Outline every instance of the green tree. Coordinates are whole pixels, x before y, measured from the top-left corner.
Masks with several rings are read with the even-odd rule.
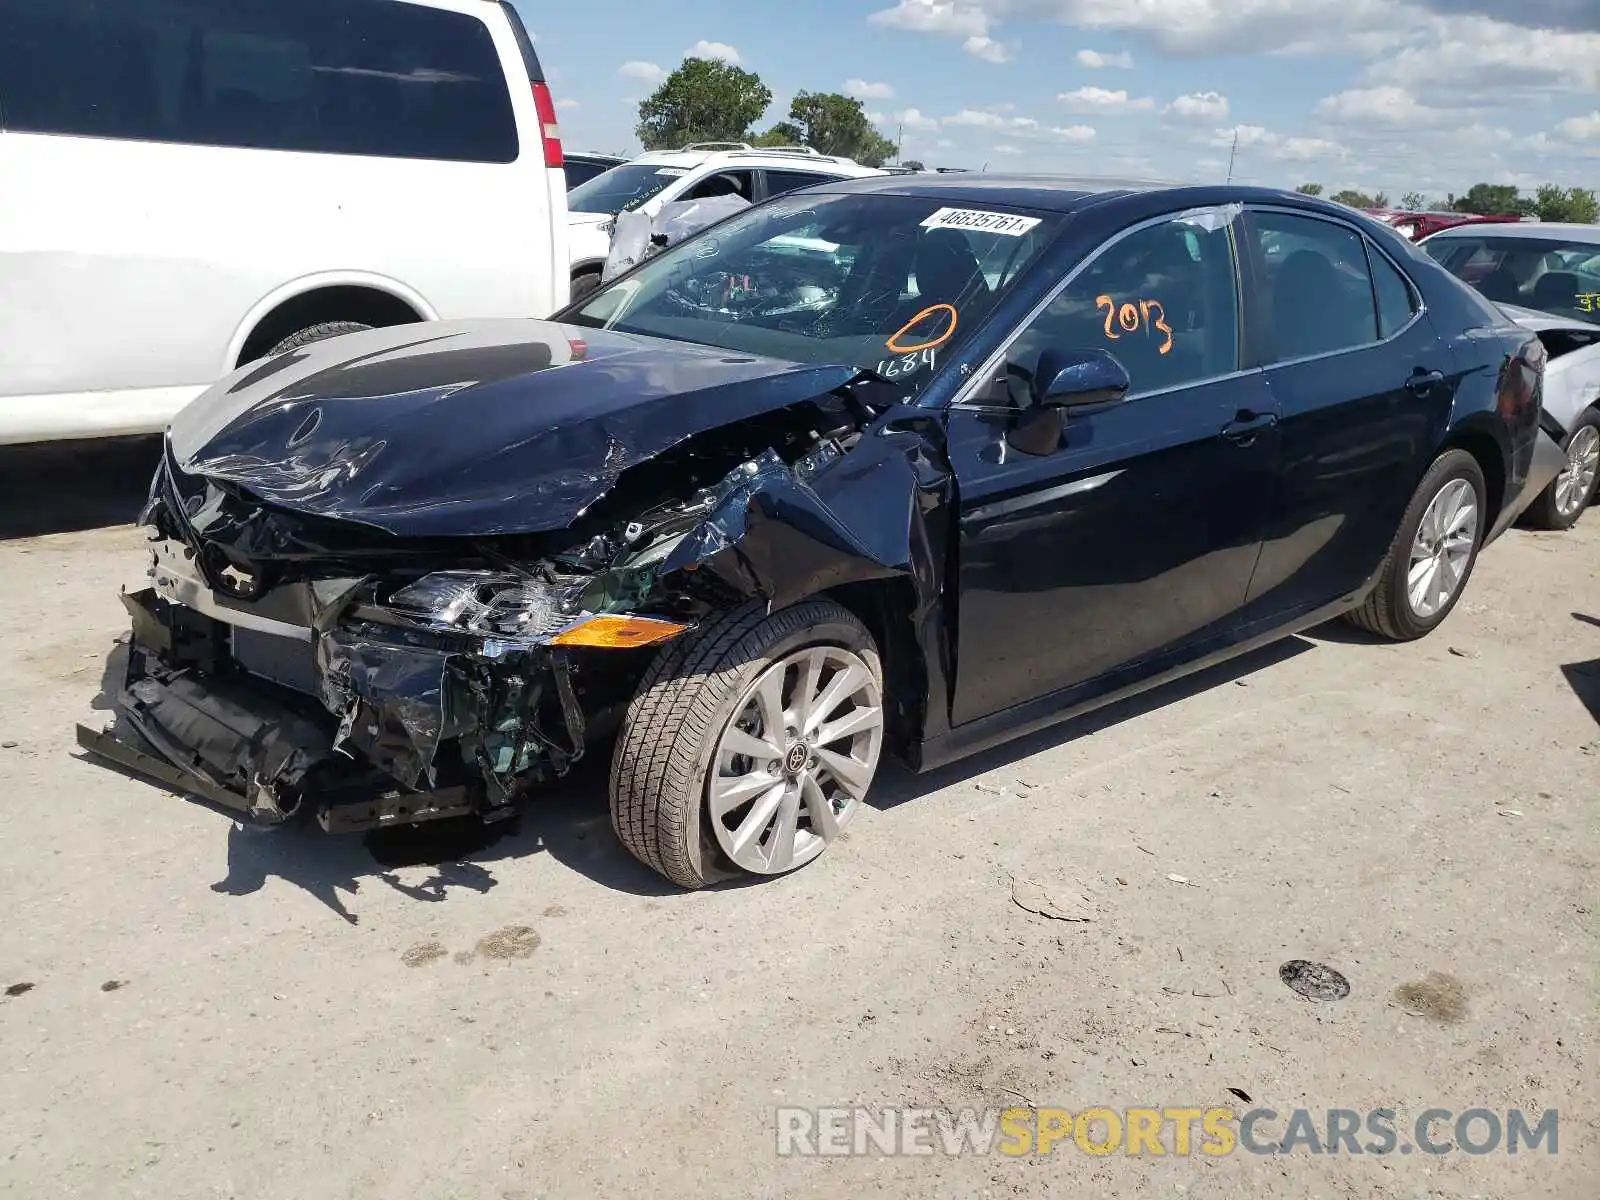
[[[921,161],[912,159],[899,164],[907,169],[918,172],[926,171],[926,167]]]
[[[1501,215],[1505,214],[1532,215],[1536,207],[1534,202],[1520,196],[1517,188],[1510,185],[1492,185],[1485,182],[1472,185],[1465,196],[1458,197],[1451,195],[1447,200],[1447,206],[1453,211],[1478,215]]]
[[[770,129],[753,140],[752,145],[766,147],[804,145],[804,133],[797,125],[787,121],[777,123]]]
[[[757,75],[730,64],[702,58],[687,58],[639,108],[639,121],[634,132],[646,150],[677,148],[698,141],[748,141],[751,127],[763,115],[771,102],[772,93]]]
[[[1355,189],[1345,189],[1335,193],[1329,197],[1333,202],[1342,204],[1358,209],[1387,207],[1388,197],[1381,192],[1376,196],[1370,196]]]
[[[1299,193],[1314,197],[1321,196],[1324,190],[1322,184],[1311,182],[1299,185],[1295,190]]]
[[[1600,221],[1600,204],[1594,190],[1577,188],[1566,189],[1555,185],[1543,185],[1538,190],[1535,203],[1537,216],[1543,221],[1593,224]]]
[[[867,166],[879,167],[896,153],[895,145],[876,131],[867,116],[861,101],[835,93],[809,93],[801,90],[795,97],[789,110],[789,122],[781,124],[799,128],[800,143],[825,154],[851,158]]]
[[[1427,206],[1427,199],[1422,193],[1415,191],[1404,193],[1400,202],[1400,207],[1405,210],[1414,212],[1426,210]]]

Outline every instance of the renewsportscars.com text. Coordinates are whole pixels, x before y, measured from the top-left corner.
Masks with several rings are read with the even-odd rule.
[[[1097,1155],[1163,1156],[1288,1155],[1410,1155],[1558,1153],[1558,1110],[1541,1111],[1428,1108],[1404,1118],[1395,1109],[1293,1109],[1281,1113],[1265,1106],[1241,1111],[1224,1107],[1093,1107],[1078,1109],[1015,1106],[1002,1109],[865,1108],[778,1108],[775,1113],[776,1152],[781,1156],[854,1155],[1045,1155],[1060,1151]]]

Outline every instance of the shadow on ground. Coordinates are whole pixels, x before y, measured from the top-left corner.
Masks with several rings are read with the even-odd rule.
[[[1592,659],[1585,662],[1567,664],[1560,668],[1569,685],[1595,721],[1600,725],[1600,659]],[[1574,612],[1573,617],[1579,622],[1600,627],[1600,619],[1588,615]]]
[[[28,537],[133,523],[142,507],[160,455],[160,437],[72,441],[0,447],[0,539]]]
[[[258,892],[273,876],[302,888],[347,922],[359,922],[349,902],[369,886],[388,887],[420,903],[438,903],[459,892],[485,894],[497,886],[496,869],[538,853],[548,853],[563,865],[611,890],[642,896],[673,897],[685,894],[626,853],[611,830],[606,793],[611,747],[593,749],[565,780],[553,786],[518,818],[487,827],[475,819],[455,820],[346,836],[327,836],[312,821],[277,829],[248,826],[219,811],[218,824],[227,823],[227,874],[211,886],[220,895],[243,896]],[[1215,687],[1230,685],[1251,673],[1315,649],[1313,641],[1296,637],[920,777],[894,764],[886,768],[868,803],[881,812]],[[106,711],[122,678],[124,648],[116,647],[106,663],[102,695],[93,706]],[[418,883],[402,880],[401,869],[427,868],[431,872]],[[178,803],[177,799],[152,785],[151,803]],[[747,886],[760,880],[742,879],[719,887]],[[121,770],[94,758],[97,766]]]

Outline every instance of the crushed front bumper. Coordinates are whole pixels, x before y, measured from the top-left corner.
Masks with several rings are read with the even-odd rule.
[[[282,824],[306,810],[329,832],[347,832],[477,814],[487,821],[511,816],[530,781],[561,773],[580,755],[584,722],[556,654],[504,654],[503,668],[425,641],[345,626],[313,630],[315,597],[302,597],[300,617],[290,596],[253,608],[192,588],[177,567],[167,571],[158,551],[154,586],[121,597],[133,627],[115,724],[104,730],[78,725],[79,746],[123,768],[260,824]],[[551,703],[576,748],[554,747],[534,739],[540,701]]]
[[[76,738],[82,748],[131,772],[260,824],[282,824],[308,807],[328,832],[349,832],[471,814],[479,809],[479,798],[467,784],[424,790],[404,788],[375,768],[335,748],[339,723],[311,697],[270,679],[250,674],[239,665],[242,647],[259,660],[259,641],[235,640],[238,628],[164,599],[152,589],[122,595],[133,626],[125,679],[116,699],[120,721],[104,731],[79,724]]]

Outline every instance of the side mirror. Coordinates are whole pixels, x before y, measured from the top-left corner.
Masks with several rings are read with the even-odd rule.
[[[1067,414],[1085,414],[1123,403],[1132,384],[1125,368],[1111,353],[1100,349],[1082,349],[1068,350],[1046,349],[1041,354],[1033,380],[1033,397],[1037,406],[1061,410]]]

